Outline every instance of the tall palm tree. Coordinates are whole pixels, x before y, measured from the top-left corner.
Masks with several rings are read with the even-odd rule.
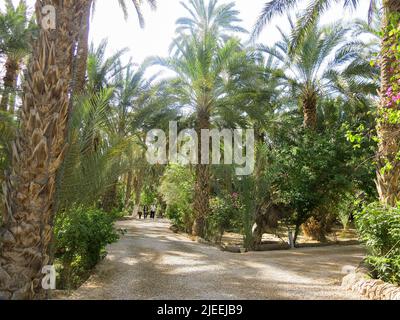
[[[158,59],[158,63],[169,68],[179,76],[173,81],[173,85],[180,103],[194,111],[196,118],[196,131],[200,137],[201,129],[210,129],[211,125],[211,116],[215,110],[217,104],[223,95],[223,79],[230,62],[234,59],[241,48],[238,40],[232,39],[220,46],[218,40],[213,35],[208,33],[201,40],[195,37],[182,39],[177,47],[176,55],[168,59]],[[209,165],[201,163],[201,155],[199,149],[198,162],[196,166],[196,178],[194,207],[195,219],[193,227],[193,235],[198,236],[204,236],[204,227],[205,219],[209,213],[210,173]]]
[[[65,139],[69,100],[69,86],[72,76],[71,67],[73,54],[74,24],[74,17],[76,13],[76,1],[70,0],[62,1],[47,0],[35,2],[38,25],[43,20],[42,11],[44,5],[54,6],[58,18],[56,30],[39,29],[39,39],[33,44],[34,51],[28,71],[21,115],[21,127],[12,148],[12,167],[3,186],[6,211],[0,231],[1,238],[0,255],[0,299],[36,299],[46,297],[41,282],[43,277],[42,268],[50,263],[50,247],[52,240],[52,223],[54,216],[54,202],[56,179],[56,174],[62,162],[65,149]]]
[[[5,4],[5,11],[0,13],[0,55],[4,55],[6,59],[5,67],[6,71],[3,79],[4,89],[0,104],[0,110],[7,111],[10,95],[16,88],[18,73],[20,69],[20,65],[23,58],[29,54],[30,50],[30,44],[36,28],[34,20],[29,17],[26,1],[20,0],[19,4],[16,7],[11,0],[7,0]]]
[[[83,91],[85,86],[86,80],[87,61],[88,57],[89,49],[89,43],[90,21],[92,12],[94,7],[96,3],[96,0],[81,0],[83,8],[79,17],[79,26],[80,31],[77,40],[77,51],[76,62],[75,83],[74,90],[79,93]],[[144,28],[145,21],[142,12],[141,8],[143,4],[141,0],[132,0],[133,4],[139,20],[140,26]],[[128,6],[126,2],[128,0],[118,0],[118,3],[122,10],[124,14],[125,18],[127,18],[129,13]],[[156,0],[146,0],[153,10],[156,8]]]
[[[223,78],[230,62],[236,58],[237,52],[241,51],[239,42],[229,37],[229,33],[246,31],[236,24],[241,21],[238,17],[238,11],[234,9],[234,3],[219,5],[217,0],[210,0],[206,3],[202,0],[191,0],[188,5],[181,3],[188,13],[188,17],[183,17],[177,20],[176,39],[173,44],[174,57],[160,62],[177,73],[179,77],[176,81],[177,89],[182,98],[180,102],[194,108],[196,116],[196,129],[199,135],[202,129],[209,129],[211,125],[211,115],[215,108],[217,100],[222,96]],[[210,181],[210,165],[201,163],[201,155],[199,149],[198,162],[196,169],[196,178],[194,208],[195,219],[192,231],[193,235],[203,237],[205,229],[205,220],[209,212]]]
[[[116,114],[113,120],[115,123],[114,127],[118,135],[126,136],[129,135],[129,131],[130,117],[134,108],[137,107],[138,101],[142,99],[144,92],[149,89],[150,85],[148,82],[143,80],[143,71],[139,69],[135,72],[130,66],[128,66],[125,73],[120,73],[117,79],[117,92],[116,96],[117,100],[116,107]],[[129,170],[127,174],[126,189],[124,203],[125,208],[128,207],[132,191],[133,179],[133,170]],[[129,166],[134,167],[133,157],[128,157]],[[116,191],[116,183],[114,188]],[[134,153],[130,154],[134,156]]]
[[[347,42],[347,36],[349,29],[338,23],[330,26],[322,27],[314,25],[306,34],[302,41],[297,44],[296,50],[290,51],[293,40],[291,36],[281,31],[282,40],[271,48],[260,46],[261,50],[271,55],[280,62],[284,71],[289,95],[294,98],[294,106],[299,100],[304,118],[304,127],[315,130],[317,126],[317,109],[320,97],[325,97],[339,94],[351,101],[362,101],[363,96],[374,94],[377,89],[373,80],[374,69],[364,57],[361,49],[364,43],[355,41]],[[295,27],[294,23],[289,19],[293,32]]]
[[[253,218],[254,216],[255,227],[253,230],[252,242],[251,247],[256,248],[262,241],[262,235],[267,232],[270,225],[270,217],[265,209],[275,201],[268,190],[268,183],[265,179],[265,172],[270,170],[267,153],[270,146],[270,134],[276,128],[280,129],[280,125],[282,125],[282,116],[287,114],[285,100],[284,89],[286,82],[283,72],[278,68],[278,64],[271,54],[265,58],[261,53],[257,52],[257,54],[251,52],[244,56],[244,60],[238,60],[239,64],[232,71],[237,75],[228,80],[227,85],[226,105],[241,115],[245,115],[243,124],[239,119],[238,124],[243,127],[249,127],[254,128],[255,136],[256,159],[255,164],[255,169],[252,177],[254,186],[253,200],[255,204]],[[232,180],[229,180],[229,184],[232,184]],[[229,118],[233,117],[229,114]]]
[[[377,187],[381,203],[388,204],[394,206],[400,199],[400,160],[398,156],[400,149],[400,124],[389,121],[390,113],[397,112],[399,108],[399,104],[390,102],[392,95],[391,90],[396,87],[396,82],[399,77],[400,72],[398,66],[399,58],[394,55],[392,49],[396,47],[399,40],[397,36],[392,33],[393,29],[398,27],[400,23],[400,2],[397,0],[382,0],[382,9],[383,13],[382,24],[382,41],[380,58],[381,76],[381,81],[379,111],[382,116],[379,117],[377,129],[379,140],[377,175]],[[295,48],[297,43],[304,37],[307,31],[318,19],[320,15],[324,12],[335,2],[340,1],[326,0],[312,0],[299,21],[297,25],[293,48]],[[271,0],[265,4],[264,8],[253,30],[252,38],[256,38],[261,32],[266,24],[275,16],[284,13],[296,6],[301,0]],[[349,8],[357,8],[359,1],[355,0],[343,0],[344,7]],[[371,0],[370,11],[370,18],[372,16],[373,9],[378,7],[377,0]],[[395,91],[395,96],[399,93]]]
[[[105,56],[107,41],[104,39],[96,49],[92,43],[89,51],[87,68],[88,80],[86,87],[87,91],[91,93],[95,93],[108,88],[113,88],[113,96],[116,92],[115,87],[120,85],[118,82],[119,75],[124,71],[125,67],[121,65],[120,59],[127,50],[126,48],[118,51],[113,55],[109,57]],[[117,184],[119,175],[115,175],[113,180],[106,189],[102,198],[102,206],[105,211],[110,212],[115,206],[117,193]],[[108,106],[107,126],[109,134],[115,137],[119,137],[123,138],[123,135],[119,135],[118,126],[114,129],[111,123],[113,112],[111,102]],[[92,138],[90,142],[89,150],[96,152],[98,143],[102,140],[99,132],[93,131]],[[116,161],[114,165],[116,172],[119,165]]]
[[[119,61],[120,68],[125,72],[119,72],[114,79],[114,85],[116,89],[114,103],[112,106],[112,113],[109,119],[110,127],[112,134],[122,139],[127,136],[131,136],[131,122],[136,111],[144,104],[148,101],[151,89],[151,81],[144,80],[144,74],[145,68],[139,68],[135,71],[130,64],[124,69]],[[103,210],[110,211],[117,205],[117,190],[118,176],[109,187],[103,198]],[[136,161],[141,159],[136,154],[144,154],[136,148],[132,152],[128,153],[125,158],[120,157],[120,162],[126,161],[128,166],[133,167]],[[126,195],[126,207],[129,200],[133,176],[131,170],[128,170],[128,177]]]

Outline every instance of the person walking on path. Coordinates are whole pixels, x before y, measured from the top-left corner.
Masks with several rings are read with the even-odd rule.
[[[156,209],[156,205],[154,204],[152,205],[151,206],[151,211],[150,218],[154,220],[155,220]]]
[[[147,219],[148,213],[148,209],[147,205],[144,205],[143,211],[144,213],[144,219]]]

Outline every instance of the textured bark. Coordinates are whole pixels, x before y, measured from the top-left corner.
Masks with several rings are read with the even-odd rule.
[[[210,190],[210,186],[209,182],[210,176],[209,164],[201,164],[201,148],[199,148],[199,163],[196,167],[196,180],[195,184],[194,207],[194,221],[192,229],[192,235],[195,236],[204,237],[205,231],[205,221],[208,214],[210,210],[209,204]],[[201,135],[201,129],[210,129],[210,121],[208,112],[203,111],[198,111],[197,126],[197,130],[199,138]]]
[[[102,209],[106,212],[110,212],[115,208],[117,207],[117,188],[118,180],[115,180],[106,190],[106,191],[103,196],[102,203]]]
[[[125,208],[128,208],[131,197],[132,191],[132,187],[133,175],[131,171],[129,173],[128,171],[126,187],[125,201],[124,206],[125,204]]]
[[[3,79],[4,87],[4,92],[3,92],[0,104],[0,110],[4,111],[8,111],[10,93],[11,95],[14,90],[15,90],[16,86],[18,72],[19,68],[19,64],[18,61],[8,58],[5,64],[6,73]]]
[[[91,8],[94,0],[81,0],[83,8],[82,9],[82,14],[80,18],[81,21],[78,39],[76,69],[76,73],[75,86],[74,90],[76,93],[80,93],[84,90],[86,82],[86,78],[87,64],[89,48],[89,40],[90,24]]]
[[[16,89],[12,91],[9,97],[8,107],[8,111],[10,114],[14,114],[15,112],[16,103],[17,91],[16,93],[17,87]],[[16,84],[18,83],[18,77],[17,75]]]
[[[133,179],[133,187],[135,195],[135,206],[134,210],[133,215],[137,215],[140,209],[141,191],[142,193],[143,180],[142,176],[138,176],[141,174],[139,173],[135,175]]]
[[[5,202],[5,213],[3,217],[3,225],[0,231],[1,238],[0,251],[0,299],[41,299],[47,297],[41,285],[42,277],[42,267],[50,263],[50,246],[52,238],[52,225],[54,214],[54,201],[56,173],[63,159],[65,147],[65,130],[68,113],[69,95],[68,89],[71,78],[72,49],[73,41],[73,24],[76,1],[69,0],[62,1],[49,0],[36,2],[36,13],[39,26],[42,20],[42,8],[46,5],[54,5],[57,15],[57,30],[40,30],[39,39],[33,46],[34,51],[28,70],[21,114],[21,127],[12,146],[12,166],[3,186]]]
[[[304,127],[312,130],[316,130],[315,129],[317,125],[317,100],[318,96],[316,91],[311,85],[307,85],[304,89],[302,95],[302,104],[304,119]]]
[[[384,36],[382,40],[381,67],[381,101],[379,108],[383,115],[380,120],[377,126],[377,130],[379,139],[378,157],[377,178],[376,183],[381,203],[395,206],[400,199],[400,163],[399,159],[400,145],[400,124],[396,124],[388,123],[385,118],[385,112],[387,108],[399,109],[395,104],[388,105],[386,96],[385,95],[388,89],[391,85],[392,77],[400,72],[399,68],[393,68],[394,58],[388,53],[391,46],[397,46],[396,39],[388,34],[387,29],[389,16],[395,13],[400,13],[400,2],[396,0],[386,0],[384,3],[385,12],[384,13],[383,24]],[[382,170],[388,163],[390,163],[391,170]]]

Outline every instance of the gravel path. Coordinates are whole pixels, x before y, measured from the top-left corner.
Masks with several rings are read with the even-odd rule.
[[[118,227],[127,229],[128,233],[107,249],[109,253],[106,259],[99,264],[93,276],[79,289],[71,294],[69,299],[228,299],[361,299],[358,295],[339,288],[343,275],[341,269],[346,265],[358,265],[364,254],[362,247],[354,246],[298,249],[291,251],[257,252],[238,254],[223,252],[216,248],[190,241],[186,236],[173,234],[168,228],[169,224],[165,221],[146,221],[133,220],[118,222]]]

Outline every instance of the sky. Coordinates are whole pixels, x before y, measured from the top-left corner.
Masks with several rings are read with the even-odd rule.
[[[182,16],[186,16],[185,10],[180,3],[181,0],[158,0],[158,10],[152,11],[148,5],[144,4],[143,10],[146,22],[146,27],[141,29],[131,0],[126,0],[128,7],[132,11],[127,21],[125,21],[117,0],[97,0],[96,7],[91,26],[91,33],[90,38],[96,45],[103,39],[108,38],[108,53],[113,53],[120,49],[127,47],[130,51],[126,55],[131,57],[135,63],[139,63],[149,56],[167,56],[169,46],[174,35],[175,27],[175,21]],[[269,0],[233,0],[236,4],[236,8],[240,11],[240,17],[243,21],[242,26],[249,30],[251,30],[264,5]],[[357,17],[367,18],[369,0],[360,0],[361,6],[356,12],[345,12],[341,6],[335,6],[326,14],[322,17],[322,23],[330,23],[340,18],[349,19]],[[287,25],[286,16],[275,18],[267,27],[259,38],[259,42],[264,44],[271,45],[279,39],[279,35],[274,26],[279,25],[283,30],[287,29]],[[304,0],[298,9],[301,9],[310,0]],[[27,0],[28,5],[33,5],[35,0]],[[221,3],[227,2],[231,2],[232,0],[220,0]],[[3,5],[4,0],[0,0],[0,9]],[[18,3],[18,0],[13,0],[14,3]],[[247,40],[247,36],[244,36],[244,40]]]
[[[98,44],[103,38],[109,38],[109,50],[114,52],[119,48],[128,47],[134,62],[139,63],[149,56],[157,55],[162,56],[167,56],[169,47],[173,38],[175,29],[175,23],[178,17],[187,15],[179,0],[158,0],[158,9],[155,11],[150,10],[149,5],[144,5],[144,12],[146,23],[145,29],[140,29],[133,6],[131,4],[132,13],[127,21],[125,21],[122,12],[117,3],[117,0],[97,0],[97,4],[91,31],[91,40]],[[242,26],[248,30],[251,30],[267,0],[235,0],[236,6],[240,13],[240,17],[243,21]],[[325,23],[330,23],[341,17],[348,19],[356,17],[367,17],[369,0],[361,0],[362,6],[355,12],[349,12],[345,13],[341,5],[331,9],[329,13],[324,16],[322,20]],[[275,27],[276,25],[283,26],[283,30],[287,28],[286,16],[275,19],[265,29],[259,39],[260,43],[271,45],[279,39],[279,35]],[[233,0],[220,0],[220,2],[230,2]],[[247,40],[248,36],[243,36]],[[130,0],[126,1],[130,4]],[[306,3],[309,1],[302,1]]]

